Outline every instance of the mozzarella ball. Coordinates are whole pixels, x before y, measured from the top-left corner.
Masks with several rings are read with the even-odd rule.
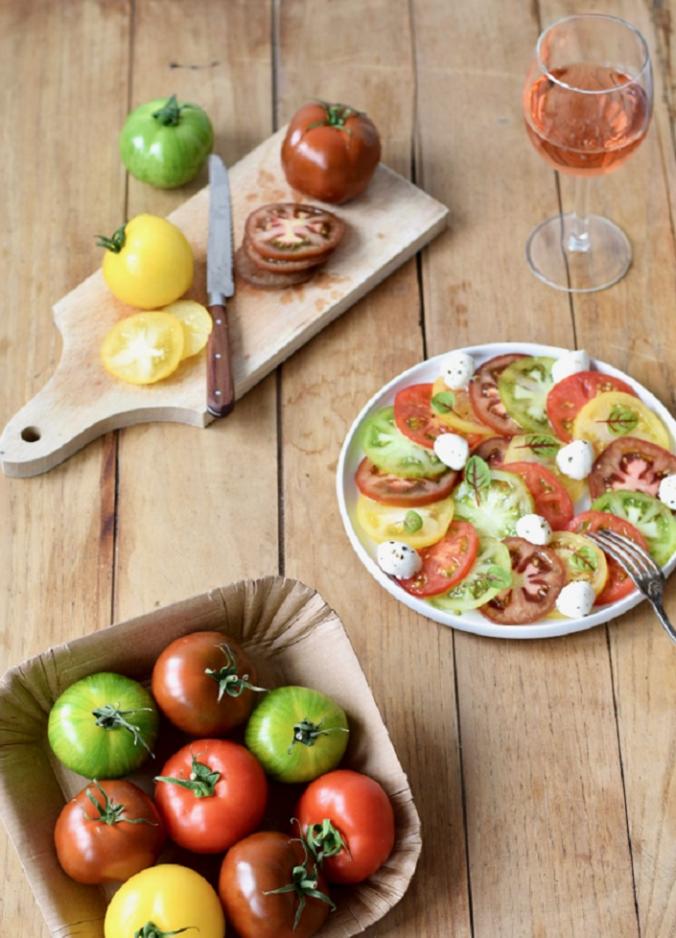
[[[560,449],[556,457],[556,463],[560,471],[567,476],[578,481],[585,479],[591,472],[594,460],[594,451],[590,442],[583,440],[575,440]]]
[[[590,359],[588,353],[584,350],[571,350],[562,354],[554,363],[552,367],[552,376],[555,383],[557,383],[565,378],[582,371],[587,371],[590,367]]]
[[[389,540],[378,545],[377,552],[377,562],[383,572],[398,579],[407,579],[419,572],[422,566],[422,558],[416,550],[403,542]]]
[[[534,544],[540,546],[545,546],[549,544],[552,536],[552,528],[548,521],[541,515],[534,513],[530,513],[519,518],[516,524],[516,535]]]
[[[463,469],[467,461],[469,454],[469,446],[467,440],[461,436],[453,433],[443,433],[434,441],[434,451],[439,460],[450,468],[455,470],[459,470]]]
[[[594,604],[596,597],[594,590],[588,581],[573,581],[563,587],[556,601],[556,607],[559,613],[569,618],[582,618],[590,613]]]
[[[658,497],[664,504],[672,510],[676,510],[676,472],[663,478],[660,482],[658,490]]]
[[[471,378],[475,371],[475,364],[472,356],[465,352],[459,350],[450,353],[443,362],[443,376],[445,384],[452,389],[459,389],[466,388]]]

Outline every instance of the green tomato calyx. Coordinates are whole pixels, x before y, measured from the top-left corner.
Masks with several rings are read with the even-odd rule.
[[[125,230],[126,228],[126,222],[116,230],[111,237],[98,235],[96,241],[97,246],[102,247],[114,253],[120,253],[125,244],[126,236]]]
[[[310,861],[307,846],[304,841],[300,840],[305,854],[304,862],[292,868],[292,882],[272,890],[264,891],[264,895],[273,895],[295,893],[298,898],[298,904],[294,918],[293,931],[297,928],[301,920],[308,896],[319,900],[329,905],[332,912],[336,907],[330,897],[318,888],[317,863],[313,864],[312,873],[308,868]]]
[[[360,116],[359,112],[349,106],[339,103],[332,104],[323,101],[319,101],[325,112],[325,117],[309,124],[305,130],[308,131],[323,126],[328,126],[347,133],[350,137],[352,134],[351,129],[345,126],[348,119],[354,116]]]
[[[128,721],[125,716],[140,712],[154,712],[152,707],[144,707],[125,710],[121,710],[111,704],[106,704],[92,711],[97,726],[107,730],[124,729],[132,734],[134,745],[142,745],[153,759],[154,755],[145,740],[139,726]]]
[[[124,804],[116,803],[108,794],[100,783],[96,779],[92,782],[104,800],[102,804],[88,786],[86,790],[86,796],[98,812],[98,816],[93,818],[88,815],[89,819],[95,822],[101,822],[111,826],[123,821],[127,823],[146,823],[152,826],[157,826],[157,822],[145,817],[135,818],[130,818],[125,816],[125,812],[126,808]]]
[[[152,117],[158,121],[164,126],[175,126],[179,124],[183,106],[179,105],[175,94],[172,94],[163,107],[152,113]]]
[[[296,743],[300,743],[306,746],[313,746],[320,736],[328,735],[335,732],[342,732],[349,733],[348,729],[344,727],[334,727],[324,728],[322,723],[317,724],[305,719],[294,725],[293,730],[293,738],[290,750]]]
[[[165,931],[150,920],[141,928],[135,932],[133,938],[170,938],[192,929],[196,928],[196,926],[186,926],[177,930]]]
[[[316,823],[308,827],[305,836],[307,846],[318,864],[322,863],[324,859],[335,856],[347,847],[343,838],[338,830],[328,818],[324,818],[321,823]]]
[[[212,797],[215,793],[215,787],[222,774],[212,770],[208,765],[199,762],[193,754],[190,776],[187,780],[175,777],[161,776],[155,777],[155,781],[178,785],[192,792],[198,798]]]
[[[244,673],[241,677],[238,673],[237,662],[230,646],[225,644],[218,646],[223,653],[226,663],[221,668],[207,668],[203,671],[218,684],[218,702],[222,700],[225,694],[233,698],[239,697],[245,689],[257,692],[267,692],[265,688],[258,687],[249,682],[249,675]]]

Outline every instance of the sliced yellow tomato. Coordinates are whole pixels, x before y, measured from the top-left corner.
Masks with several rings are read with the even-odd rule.
[[[177,317],[183,326],[185,342],[182,358],[188,358],[200,352],[206,345],[213,327],[213,323],[210,313],[203,305],[192,300],[180,300],[164,308],[163,312],[172,314]]]
[[[574,480],[559,471],[556,461],[556,455],[558,451],[564,444],[554,436],[547,434],[529,433],[514,436],[510,440],[504,456],[504,464],[522,461],[538,463],[547,467],[565,487],[574,503],[578,502],[587,492],[587,485],[585,480]]]
[[[102,362],[107,371],[124,381],[138,385],[150,384],[165,378],[175,371],[181,361],[185,343],[183,326],[175,316],[165,312],[149,312],[131,315],[117,322],[104,338],[100,352]]]
[[[489,437],[495,435],[495,431],[483,424],[477,421],[472,410],[468,392],[464,389],[450,390],[441,376],[434,382],[432,390],[432,401],[437,395],[449,392],[454,395],[455,401],[453,409],[443,412],[435,412],[440,420],[456,432],[464,436],[474,436]]]
[[[662,422],[638,397],[618,391],[609,391],[600,394],[588,401],[576,415],[572,431],[574,439],[582,439],[591,442],[599,454],[607,445],[622,436],[628,436],[652,442],[668,450],[671,449],[670,435]]]
[[[358,499],[356,515],[358,522],[365,533],[373,540],[379,543],[389,540],[401,541],[416,549],[421,549],[437,542],[444,536],[453,518],[454,510],[453,500],[449,497],[428,505],[407,509],[382,504],[362,495]]]
[[[552,536],[549,547],[555,551],[563,562],[566,569],[567,582],[583,580],[590,583],[597,596],[601,594],[606,584],[608,573],[606,557],[602,550],[591,540],[583,535],[567,531],[556,531]]]

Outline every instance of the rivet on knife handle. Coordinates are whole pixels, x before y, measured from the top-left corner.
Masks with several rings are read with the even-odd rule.
[[[225,305],[214,305],[209,307],[213,322],[213,328],[209,340],[207,351],[207,408],[209,413],[216,417],[224,417],[232,411],[235,402],[231,363],[230,347],[227,316]]]

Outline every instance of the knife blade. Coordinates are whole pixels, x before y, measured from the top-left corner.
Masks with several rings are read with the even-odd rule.
[[[207,264],[207,281],[208,307],[214,323],[207,347],[207,410],[213,417],[224,417],[233,410],[235,400],[226,303],[226,299],[233,296],[231,203],[227,171],[220,157],[214,154],[209,157],[209,210]]]

